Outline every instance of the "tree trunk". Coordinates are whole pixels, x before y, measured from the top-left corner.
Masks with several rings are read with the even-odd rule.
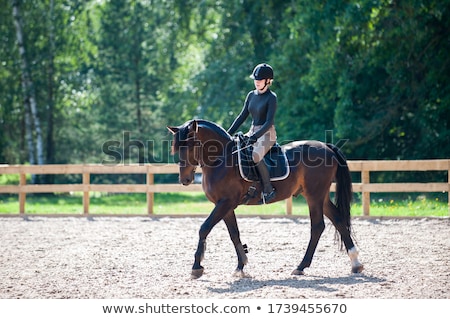
[[[28,154],[29,164],[33,166],[36,162],[35,157],[35,150],[34,143],[32,135],[32,131],[31,114],[29,105],[28,100],[27,100],[24,95],[24,111],[25,117],[24,115],[25,121],[25,136],[28,148]]]
[[[27,128],[27,139],[30,153],[29,158],[33,160],[30,164],[34,164],[35,155],[34,154],[34,147],[30,147],[30,144],[34,144],[32,137],[33,133],[31,123],[27,123],[32,121],[35,130],[36,142],[36,154],[37,164],[41,165],[44,164],[42,134],[41,127],[37,110],[37,105],[33,82],[31,76],[28,65],[24,40],[23,30],[22,25],[23,25],[20,14],[19,1],[17,0],[12,0],[13,14],[13,18],[16,31],[17,41],[21,62],[21,67],[22,75],[21,73],[22,88],[24,96],[24,101],[25,117]]]
[[[54,75],[55,71],[54,69],[55,47],[55,28],[54,5],[54,0],[50,0],[50,4],[49,17],[47,20],[49,24],[48,33],[49,31],[49,46],[48,59],[47,82],[47,134],[46,139],[47,143],[46,156],[46,164],[53,164],[55,160],[54,157],[54,137],[53,133],[54,123],[54,117],[53,115],[55,102],[54,99]],[[44,179],[46,184],[51,184],[54,180],[54,174],[45,175]]]

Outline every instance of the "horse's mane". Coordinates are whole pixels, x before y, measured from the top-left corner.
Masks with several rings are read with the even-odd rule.
[[[232,138],[230,134],[222,127],[216,123],[215,123],[211,121],[200,119],[196,119],[198,120],[192,120],[189,122],[196,121],[197,121],[198,125],[207,127],[214,131],[215,132],[220,135],[224,138],[229,140]]]
[[[178,127],[179,129],[178,134],[175,134],[174,138],[174,142],[172,146],[172,153],[180,147],[180,143],[188,138],[188,136],[192,122],[196,121],[199,127],[204,127],[208,128],[227,140],[231,140],[232,138],[230,134],[223,128],[219,125],[211,121],[206,120],[202,119],[193,119],[195,120],[190,120]]]

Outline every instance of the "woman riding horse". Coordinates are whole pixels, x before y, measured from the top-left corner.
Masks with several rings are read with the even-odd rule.
[[[262,197],[261,202],[265,204],[274,199],[276,192],[271,183],[268,168],[263,158],[276,142],[276,133],[274,123],[275,114],[277,106],[277,95],[269,89],[273,82],[274,74],[272,67],[268,64],[264,63],[257,65],[250,76],[254,81],[255,90],[249,92],[245,100],[243,108],[228,130],[229,135],[233,135],[244,122],[250,114],[252,118],[252,124],[247,135],[249,136],[248,143],[253,145],[252,158],[255,164],[259,174],[263,188]]]
[[[234,152],[234,140],[226,131],[215,123],[203,120],[191,120],[180,126],[167,126],[174,135],[172,151],[179,154],[180,166],[179,180],[185,186],[193,182],[196,166],[202,166],[202,187],[207,198],[216,205],[199,229],[199,239],[191,274],[191,278],[199,278],[205,270],[201,264],[205,253],[207,237],[215,225],[223,219],[226,225],[238,257],[237,274],[243,276],[243,268],[247,262],[246,247],[241,242],[235,212],[236,207],[243,203],[251,205],[259,204],[258,198],[243,202],[252,183],[245,180],[240,176],[237,160],[238,156]],[[352,198],[352,183],[347,163],[343,155],[336,146],[316,141],[298,141],[283,146],[290,166],[290,174],[286,179],[273,182],[277,192],[273,201],[280,201],[300,194],[305,197],[308,204],[311,224],[310,240],[303,260],[292,273],[296,275],[304,274],[304,269],[310,265],[320,237],[325,228],[324,215],[328,217],[337,230],[350,258],[353,272],[357,273],[363,271],[363,266],[358,259],[358,252],[351,237],[350,203]],[[330,187],[333,181],[336,181],[335,200],[334,204],[330,198]]]

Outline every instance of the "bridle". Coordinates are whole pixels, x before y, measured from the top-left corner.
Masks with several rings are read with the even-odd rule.
[[[194,131],[188,133],[188,138],[182,143],[185,144],[188,148],[192,147],[194,148],[193,153],[193,158],[197,164],[194,167],[194,173],[197,166],[203,167],[205,165],[204,164],[200,157],[200,150],[201,142],[197,139],[198,129],[198,125]]]

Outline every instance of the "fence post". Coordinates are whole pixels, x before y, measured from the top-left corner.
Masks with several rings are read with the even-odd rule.
[[[292,196],[287,199],[286,200],[286,214],[288,215],[292,215],[293,205],[293,198]]]
[[[89,213],[90,198],[89,193],[90,177],[90,173],[86,172],[83,172],[83,214],[87,216]]]
[[[24,191],[20,191],[19,194],[19,213],[22,217],[25,213],[25,208],[26,196],[26,192]],[[20,189],[21,187],[26,185],[26,174],[24,173],[20,173],[19,176],[19,183]]]
[[[362,197],[363,215],[365,216],[369,216],[370,214],[370,192],[368,192],[364,191],[365,185],[370,184],[370,171],[365,170],[363,166],[361,173],[362,189]]]
[[[447,190],[448,202],[448,213],[450,217],[450,159],[448,162],[448,186]]]
[[[152,192],[147,191],[147,211],[148,215],[153,215],[154,211],[153,212],[154,202],[154,193]],[[152,173],[147,173],[147,185],[153,185],[154,183],[154,174]],[[149,167],[148,166],[147,172],[149,171]]]

